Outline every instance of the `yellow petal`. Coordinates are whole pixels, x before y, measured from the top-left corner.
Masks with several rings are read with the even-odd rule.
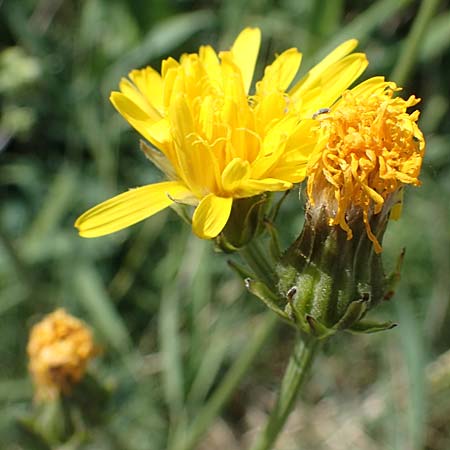
[[[119,112],[141,135],[158,148],[163,151],[165,150],[166,144],[170,139],[170,129],[168,119],[163,119],[158,115],[150,116],[124,94],[119,92],[112,92],[110,96],[110,100]]]
[[[143,121],[147,120],[150,122],[159,121],[161,117],[156,111],[152,114],[140,107],[130,96],[120,92],[113,91],[110,96],[110,101],[121,115],[127,120],[130,118],[136,120]],[[122,88],[125,86],[124,82],[122,82]]]
[[[350,53],[357,47],[358,43],[357,39],[351,39],[344,42],[337,47],[332,51],[323,59],[311,69],[310,74],[315,72],[319,73],[321,72]]]
[[[250,179],[242,182],[240,189],[242,197],[248,197],[260,194],[264,192],[273,192],[289,190],[293,187],[292,183],[287,181],[271,178],[266,178],[261,180],[254,180]]]
[[[303,161],[305,162],[300,162],[294,165],[294,164],[279,165],[270,173],[273,177],[287,180],[292,183],[299,183],[303,181],[306,176],[307,166],[308,160]]]
[[[281,118],[286,115],[286,110],[288,107],[288,102],[285,94],[275,91],[261,97],[258,97],[258,103],[255,108],[255,115],[257,119],[257,124],[258,128],[257,130],[261,136],[265,136],[274,123]]]
[[[266,174],[272,178],[285,180],[294,183],[300,182],[304,179],[306,171],[306,167],[312,156],[316,148],[322,149],[325,145],[324,138],[321,138],[311,131],[315,121],[311,119],[309,120],[302,120],[289,135],[288,141],[287,141],[282,155],[276,165]]]
[[[353,39],[343,43],[324,58],[321,62],[316,65],[291,89],[290,94],[294,96],[301,96],[305,92],[313,87],[317,86],[321,78],[323,73],[333,65],[344,58],[348,54],[357,46],[357,41]],[[362,54],[357,54],[361,57],[366,57]]]
[[[236,189],[237,189],[243,180],[248,178],[250,173],[250,163],[239,158],[234,158],[225,168],[222,174],[222,185],[225,191],[232,193]]]
[[[248,93],[252,80],[255,66],[260,47],[261,37],[261,31],[257,28],[246,28],[237,37],[231,49],[234,61],[241,71],[244,85],[245,92]]]
[[[145,98],[160,112],[163,110],[163,81],[161,75],[155,70],[149,66],[140,70],[134,70],[129,73],[129,77],[133,82]]]
[[[201,46],[199,52],[199,57],[209,77],[216,83],[221,83],[221,76],[220,65],[219,60],[215,51],[211,46]]]
[[[193,215],[192,222],[193,232],[199,237],[203,239],[211,239],[217,236],[222,231],[226,224],[230,215],[233,198],[228,198],[218,197],[213,194],[210,194],[203,198]]]
[[[285,147],[288,136],[293,133],[298,123],[298,118],[292,114],[291,116],[287,116],[274,125],[267,133],[262,144],[261,149],[256,160],[252,163],[251,177],[257,179],[271,177],[271,169],[275,167],[285,151]]]
[[[160,113],[156,110],[151,101],[142,94],[131,81],[123,77],[119,84],[120,89],[121,93],[148,115],[152,120],[157,120],[161,117]]]
[[[222,64],[221,66],[223,82],[223,92],[226,97],[233,102],[243,106],[247,101],[247,94],[248,90],[242,82],[242,75],[241,70],[231,56],[231,52],[222,52]]]
[[[174,85],[181,70],[179,63],[171,58],[162,62],[162,76],[164,81],[163,90],[163,104],[165,109],[168,110],[170,103],[173,91]]]
[[[173,69],[177,69],[180,65],[174,58],[170,57],[162,61],[161,68],[161,74],[163,79],[165,79],[169,71]]]
[[[165,151],[165,147],[164,144],[171,141],[170,124],[168,119],[165,118],[150,124],[149,123],[129,122],[144,136],[143,131],[149,136],[149,141],[154,143],[154,142],[158,143],[156,145],[161,151]]]
[[[175,155],[172,160],[176,166],[176,171],[198,196],[202,197],[205,190],[212,192],[217,192],[220,181],[217,176],[220,174],[216,157],[211,150],[210,146],[204,143],[195,133],[196,125],[192,112],[185,96],[179,95],[173,98],[169,113],[169,118],[175,143],[174,148]]]
[[[302,101],[301,112],[302,116],[309,117],[321,108],[328,107],[332,105],[339,97],[361,74],[366,68],[368,63],[364,54],[353,54],[348,56],[326,69],[321,75],[320,79],[317,80],[318,85],[312,87],[307,92],[299,91],[295,95],[302,94]]]
[[[125,228],[157,213],[173,203],[172,197],[178,197],[189,192],[186,186],[180,182],[170,181],[145,186],[133,189],[112,198],[92,208],[80,216],[75,222],[75,226],[79,231],[80,236],[89,238],[101,236],[109,234]]]
[[[392,85],[394,83],[386,82],[383,76],[376,76],[376,77],[372,77],[360,83],[351,90],[354,96],[368,96],[375,92],[384,90],[387,87]]]
[[[285,51],[280,55],[276,59],[272,64],[266,67],[263,78],[257,85],[257,95],[266,95],[274,90],[279,91],[284,91],[287,89],[297,73],[301,62],[302,56],[295,47]]]

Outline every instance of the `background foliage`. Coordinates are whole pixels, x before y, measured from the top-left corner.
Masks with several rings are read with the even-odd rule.
[[[227,268],[225,255],[215,254],[211,245],[192,237],[189,229],[170,211],[115,235],[94,240],[79,239],[72,225],[76,217],[88,207],[123,190],[161,178],[138,150],[138,136],[110,106],[109,93],[129,70],[149,64],[159,69],[161,59],[170,55],[176,57],[207,42],[226,49],[244,25],[260,26],[263,30],[262,65],[272,60],[274,53],[295,45],[304,53],[303,72],[341,40],[356,36],[371,62],[365,77],[381,73],[405,85],[404,96],[414,93],[423,98],[421,126],[427,137],[427,152],[420,189],[408,189],[402,220],[391,224],[384,244],[386,265],[391,268],[403,245],[407,248],[400,286],[393,300],[380,308],[377,315],[399,321],[400,326],[390,332],[360,337],[344,335],[333,341],[315,364],[312,375],[277,449],[411,449],[444,450],[450,448],[450,311],[450,165],[449,150],[450,10],[448,1],[238,0],[208,2],[183,0],[0,0],[0,394],[0,443],[8,449],[34,449],[16,441],[14,421],[32,408],[32,388],[26,372],[26,341],[30,326],[59,305],[91,324],[104,351],[92,367],[92,373],[108,387],[111,396],[102,414],[103,423],[75,436],[65,449],[180,450],[194,418],[201,416],[206,401],[244,350],[262,320],[264,307],[244,292],[241,282]],[[245,449],[265,419],[292,344],[293,332],[280,323],[221,413],[193,449]],[[285,246],[296,237],[302,221],[302,205],[292,193],[279,220]]]

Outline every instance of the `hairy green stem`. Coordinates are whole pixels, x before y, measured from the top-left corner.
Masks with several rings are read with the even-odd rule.
[[[269,419],[262,432],[258,437],[251,450],[271,450],[289,415],[292,410],[300,388],[310,367],[320,343],[317,339],[309,338],[301,339],[299,336],[294,348],[284,375],[277,401],[270,415]]]

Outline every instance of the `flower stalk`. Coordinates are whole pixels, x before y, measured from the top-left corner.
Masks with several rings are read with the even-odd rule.
[[[268,450],[273,449],[273,446],[279,434],[283,428],[288,417],[293,408],[300,389],[306,377],[319,348],[320,344],[319,340],[311,336],[305,337],[298,337],[284,375],[277,401],[263,430],[250,450]]]

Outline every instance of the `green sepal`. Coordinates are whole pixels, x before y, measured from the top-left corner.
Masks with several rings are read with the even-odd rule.
[[[187,225],[192,226],[192,221],[189,215],[187,210],[186,205],[180,203],[174,202],[170,205],[170,207]]]
[[[140,140],[140,149],[144,154],[148,160],[150,160],[152,164],[156,166],[159,170],[165,174],[167,178],[172,180],[177,179],[177,174],[172,165],[167,158],[162,152],[158,150],[154,147],[143,140]]]
[[[18,418],[15,424],[15,431],[17,436],[18,444],[22,444],[23,448],[27,448],[35,450],[52,450],[52,446],[36,428],[32,422],[29,418]]]
[[[290,190],[286,190],[283,194],[279,201],[276,203],[272,209],[269,214],[269,220],[274,223],[277,218],[280,209],[290,192]]]
[[[245,278],[245,286],[247,290],[258,298],[270,309],[285,319],[288,319],[288,315],[279,307],[280,300],[265,284],[259,281],[254,280],[250,278]]]
[[[312,334],[318,339],[324,339],[335,334],[337,330],[329,328],[324,325],[312,316],[313,315],[306,314],[305,317],[306,320],[309,325]]]
[[[358,334],[369,334],[389,330],[396,327],[398,324],[390,321],[386,322],[379,322],[367,320],[361,320],[350,327],[347,331]]]
[[[242,248],[263,231],[263,219],[271,199],[271,196],[268,192],[255,197],[243,198],[234,200],[228,221],[221,233],[214,239],[217,247],[226,253],[232,253]]]
[[[269,248],[271,256],[275,261],[279,261],[281,256],[281,249],[279,241],[278,234],[277,230],[271,221],[265,218],[264,223],[268,232],[269,232],[270,238]]]
[[[385,300],[388,300],[392,298],[394,294],[401,277],[401,270],[403,263],[406,249],[404,247],[397,259],[397,262],[395,268],[386,278],[386,291],[384,297]]]
[[[346,329],[352,326],[361,319],[366,312],[368,305],[368,301],[365,299],[361,299],[350,303],[350,304],[342,317],[333,328],[337,330],[341,330]]]
[[[290,321],[296,328],[300,328],[304,333],[308,334],[310,331],[310,327],[304,315],[298,312],[295,308],[292,301],[289,301],[285,307],[285,312]]]
[[[36,404],[30,414],[19,418],[17,423],[21,437],[28,442],[33,442],[33,449],[45,448],[45,444],[48,444],[50,448],[54,448],[59,444],[68,440],[74,431],[74,428],[70,412],[65,406],[63,401],[60,396]]]

